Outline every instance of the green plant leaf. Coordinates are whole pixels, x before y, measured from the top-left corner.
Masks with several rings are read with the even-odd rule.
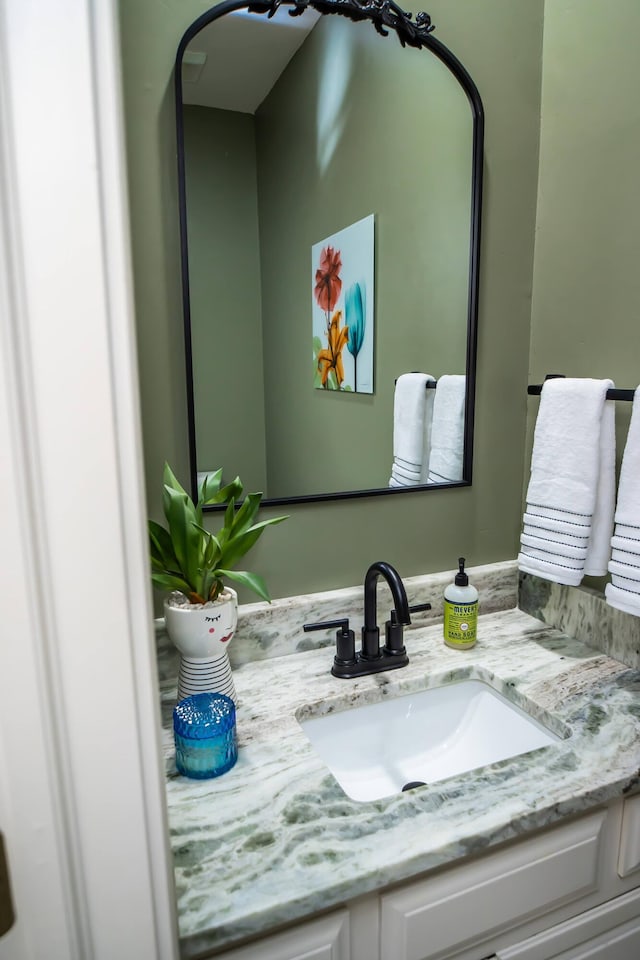
[[[222,475],[223,471],[221,467],[217,471],[208,473],[205,475],[198,485],[198,499],[199,503],[209,503],[211,498],[218,494],[222,480]]]
[[[232,482],[221,488],[212,496],[203,501],[201,505],[209,505],[228,502],[232,499],[237,501],[242,496],[243,486],[239,477],[236,477]]]
[[[263,530],[252,531],[251,529],[230,539],[223,545],[219,563],[226,568],[230,568],[236,565],[239,560],[255,545]]]
[[[241,584],[250,589],[267,602],[272,602],[265,582],[261,576],[244,571],[233,571],[226,569],[218,569],[217,574]]]
[[[232,521],[231,528],[234,535],[243,532],[250,527],[258,511],[263,494],[261,493],[253,493],[247,495]]]
[[[167,486],[178,493],[188,496],[187,492],[182,486],[175,476],[168,463],[165,462],[163,473],[163,482],[165,486]]]
[[[164,573],[152,572],[151,577],[153,583],[162,590],[169,591],[178,591],[183,593],[187,596],[191,595],[192,590],[189,584],[182,578],[177,575],[172,575]]]
[[[149,520],[148,527],[151,555],[161,561],[165,567],[175,569],[178,565],[170,534],[164,527],[154,521]]]
[[[284,521],[287,516],[275,517],[254,524],[262,497],[261,493],[248,494],[236,509],[238,498],[243,494],[243,486],[239,477],[220,489],[222,469],[208,476],[200,486],[198,502],[194,503],[176,478],[169,465],[165,464],[164,475],[163,504],[168,530],[152,520],[148,523],[152,583],[166,591],[179,590],[193,602],[205,602],[216,597],[223,588],[225,578],[247,586],[265,600],[270,600],[263,577],[245,571],[233,572],[232,568],[256,542],[266,527]],[[215,503],[226,504],[223,526],[214,534],[204,528],[202,506]]]
[[[172,543],[179,565],[180,571],[195,593],[201,593],[199,572],[202,565],[204,550],[204,541],[196,520],[196,510],[190,498],[184,491],[179,492],[165,485],[165,491],[167,498],[167,517]]]
[[[213,534],[208,534],[208,538],[204,556],[203,565],[205,569],[209,568],[213,569],[218,564],[221,552],[221,547],[219,542]]]
[[[223,524],[217,534],[221,549],[224,549],[224,545],[232,534],[232,529],[235,516],[235,502],[232,498],[229,502],[225,512]]]
[[[222,580],[218,575],[217,571],[211,569],[206,571],[203,581],[203,597],[208,601],[216,598],[216,597],[224,588],[224,584]]]
[[[156,572],[161,572],[171,576],[177,576],[182,578],[180,573],[176,568],[168,567],[157,558],[151,557],[151,563],[152,569]]]
[[[222,468],[219,469],[213,473],[208,473],[198,485],[198,500],[196,506],[196,516],[198,524],[202,525],[203,519],[203,504],[210,501],[218,494],[222,478]]]
[[[281,517],[271,518],[254,525],[241,533],[229,538],[226,543],[222,544],[222,551],[219,563],[226,568],[232,567],[254,546],[266,527],[287,519],[286,515]]]

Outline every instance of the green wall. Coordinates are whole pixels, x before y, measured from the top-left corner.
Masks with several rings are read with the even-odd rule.
[[[540,382],[548,372],[581,377],[611,377],[619,387],[634,388],[640,380],[640,270],[638,266],[640,138],[640,58],[637,51],[640,34],[640,4],[634,0],[546,0],[545,13],[539,186],[531,331],[530,382]],[[622,455],[632,404],[616,403],[618,463]],[[528,450],[540,401],[529,399]],[[524,475],[524,491],[528,482],[528,459]],[[600,581],[586,581],[596,587]]]
[[[184,106],[185,175],[188,216],[188,243],[195,419],[199,470],[225,468],[224,483],[240,475],[248,490],[266,490],[266,467],[260,268],[254,116],[198,106]],[[220,454],[220,432],[224,434],[224,459]],[[234,429],[226,429],[227,418],[233,421]]]
[[[473,486],[468,488],[290,507],[291,519],[267,532],[251,554],[251,566],[265,575],[274,597],[359,583],[372,560],[383,558],[395,564],[404,577],[454,567],[457,556],[464,553],[471,565],[500,560],[516,555],[521,518],[521,496],[527,402],[526,396],[538,154],[542,25],[542,0],[436,0],[428,5],[440,40],[449,46],[466,66],[480,90],[486,110],[485,176],[479,324],[479,353]],[[123,80],[130,193],[132,241],[148,503],[151,516],[160,516],[162,463],[167,458],[183,478],[188,472],[181,319],[173,121],[172,67],[182,30],[207,6],[190,0],[165,0],[161,7],[149,0],[121,0]],[[402,163],[402,147],[398,144],[398,164]]]
[[[634,0],[546,0],[545,13],[539,191],[532,314],[530,375],[536,383],[548,372],[564,373],[568,376],[612,377],[620,387],[635,387],[640,380],[640,270],[638,266],[640,139],[640,57],[637,50],[640,33],[640,4]],[[617,404],[616,414],[625,430],[631,405]],[[538,401],[530,401],[530,417],[535,418]]]
[[[465,372],[472,156],[472,115],[465,93],[450,72],[437,58],[380,36],[368,23],[354,24],[341,17],[324,17],[309,36],[256,114],[266,370],[265,387],[269,490],[271,494],[336,491],[387,486],[392,462],[394,381],[403,373],[418,369],[435,375]],[[375,324],[374,393],[358,395],[311,389],[311,245],[374,213],[375,217]]]

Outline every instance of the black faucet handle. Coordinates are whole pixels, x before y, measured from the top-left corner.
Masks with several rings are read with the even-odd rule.
[[[336,637],[336,654],[334,660],[334,665],[342,666],[352,664],[356,662],[355,646],[355,634],[353,630],[349,629],[349,621],[347,618],[339,619],[307,624],[303,624],[303,630],[306,632],[337,628]]]
[[[402,656],[406,656],[406,651],[403,640],[403,624],[398,622],[396,610],[392,609],[390,613],[390,619],[385,622],[385,644],[384,651],[387,655]]]
[[[408,606],[409,613],[430,610],[431,608],[431,603],[427,602]],[[398,623],[397,613],[395,609],[392,609],[390,615],[391,623],[394,625]]]
[[[425,602],[420,604],[410,605],[409,608],[410,613],[429,610],[433,607],[430,602]]]
[[[349,631],[349,621],[346,617],[342,619],[340,619],[303,624],[303,631],[308,632],[334,628],[338,628],[345,633]]]
[[[390,613],[390,618],[385,625],[386,640],[385,647],[385,652],[390,655],[399,656],[404,656],[406,652],[403,640],[403,624],[399,623],[396,610],[392,609]],[[428,601],[424,603],[412,605],[408,607],[409,612],[412,613],[431,609],[431,605]]]

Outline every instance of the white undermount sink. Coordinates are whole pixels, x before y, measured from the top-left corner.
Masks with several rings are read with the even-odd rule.
[[[466,679],[392,699],[298,721],[316,751],[349,797],[359,801],[369,801],[397,794],[409,783],[432,783],[553,744],[562,739],[504,697],[483,680]]]

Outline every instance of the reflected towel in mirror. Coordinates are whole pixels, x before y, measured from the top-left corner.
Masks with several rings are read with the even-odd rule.
[[[432,484],[462,481],[464,445],[464,419],[465,413],[466,379],[465,375],[442,375],[438,380],[433,403],[433,414],[431,432],[431,447],[428,464],[427,482]]]
[[[435,380],[431,375],[413,372],[401,375],[396,381],[394,399],[393,460],[391,475],[389,486],[414,486],[425,482],[425,458],[428,458],[430,429],[433,406],[433,390],[427,390],[426,383]]]

